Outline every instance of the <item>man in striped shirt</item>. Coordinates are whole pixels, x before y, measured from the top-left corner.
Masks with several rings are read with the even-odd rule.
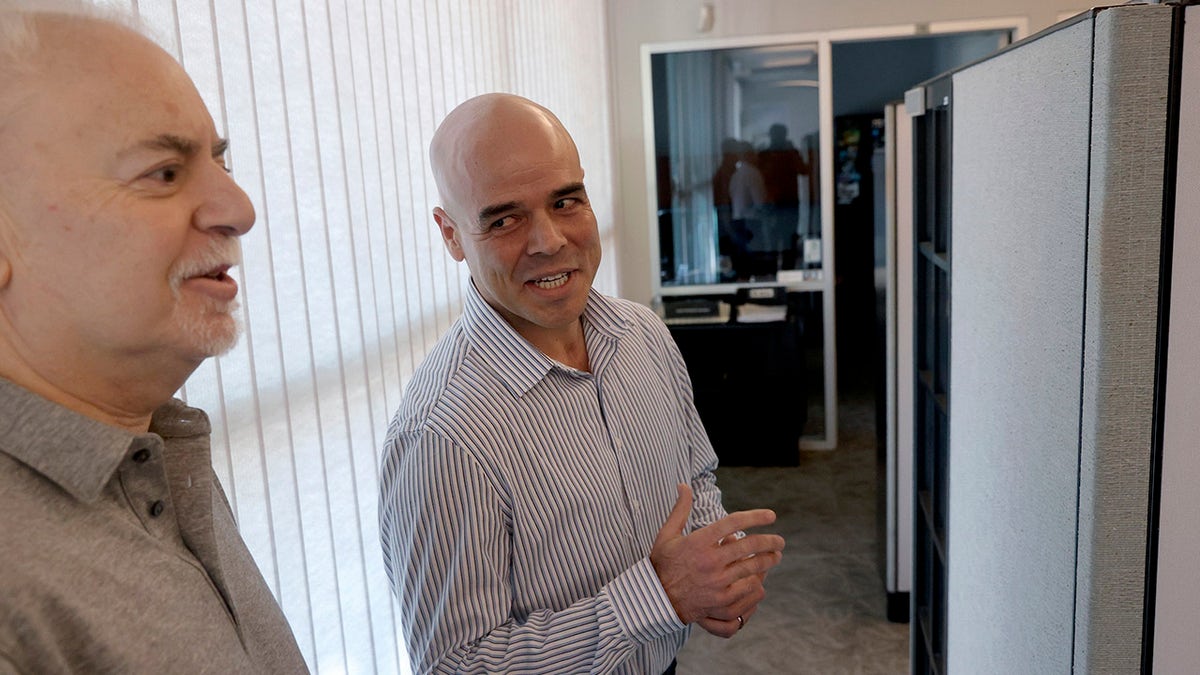
[[[597,222],[589,204],[576,145],[555,115],[533,101],[507,94],[488,94],[465,101],[445,118],[431,143],[431,161],[442,204],[432,212],[449,254],[471,271],[463,314],[418,366],[390,427],[383,452],[380,512],[383,553],[415,673],[631,673],[656,675],[674,670],[674,659],[694,624],[726,638],[740,630],[764,596],[763,577],[782,558],[783,538],[772,534],[745,534],[745,530],[774,523],[775,513],[762,509],[726,514],[713,472],[718,462],[696,412],[687,369],[663,322],[646,306],[601,295],[591,287],[601,256]]]

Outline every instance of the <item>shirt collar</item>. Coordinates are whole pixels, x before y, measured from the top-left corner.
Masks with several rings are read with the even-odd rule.
[[[132,448],[161,443],[163,439],[209,433],[210,427],[204,412],[186,406],[182,401],[174,400],[155,410],[148,433],[139,434],[91,419],[31,392],[0,377],[0,446],[0,451],[27,465],[81,501],[95,502],[120,463]]]
[[[515,396],[522,396],[554,369],[572,373],[578,372],[545,355],[517,332],[494,308],[489,305],[471,281],[467,287],[463,318],[464,332],[473,349],[481,355],[481,360],[507,383]],[[595,340],[616,341],[630,329],[629,321],[620,315],[610,299],[591,288],[583,315],[584,331],[589,356],[595,353],[594,344]],[[594,373],[598,364],[593,363]]]

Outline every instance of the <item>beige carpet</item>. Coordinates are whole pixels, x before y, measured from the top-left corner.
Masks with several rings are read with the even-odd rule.
[[[873,398],[856,395],[839,406],[840,443],[835,451],[803,451],[799,467],[721,467],[717,471],[728,511],[768,506],[779,514],[774,529],[788,541],[783,561],[767,578],[767,596],[747,626],[731,640],[718,639],[697,628],[677,659],[679,675],[839,674],[898,675],[909,672],[909,624],[887,621],[885,589],[881,574],[876,529],[876,460]]]

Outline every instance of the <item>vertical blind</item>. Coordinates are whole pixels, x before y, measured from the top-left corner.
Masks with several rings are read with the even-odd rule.
[[[289,620],[312,671],[320,673],[407,673],[408,667],[395,606],[383,568],[377,529],[378,455],[388,423],[414,367],[460,312],[467,271],[445,253],[430,215],[437,198],[427,166],[427,143],[443,115],[468,96],[506,90],[532,98],[556,112],[578,142],[607,257],[596,281],[599,290],[615,293],[612,142],[604,0],[105,0],[111,4],[129,4],[193,77],[221,133],[230,139],[232,173],[256,206],[258,223],[242,240],[244,263],[239,267],[244,335],[235,350],[201,365],[179,395],[209,413],[213,424],[213,460],[245,539]]]

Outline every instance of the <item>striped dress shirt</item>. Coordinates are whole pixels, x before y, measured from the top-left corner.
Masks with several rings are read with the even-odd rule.
[[[696,497],[687,532],[726,516],[713,472],[718,462],[695,409],[687,368],[662,320],[644,305],[591,293],[582,319],[591,372],[581,372],[550,359],[520,336],[470,286],[463,314],[417,369],[390,426],[383,450],[380,493],[381,544],[392,591],[399,601],[405,640],[415,673],[663,673],[691,631],[680,622],[648,558],[654,540],[677,498],[676,483],[690,483]]]

